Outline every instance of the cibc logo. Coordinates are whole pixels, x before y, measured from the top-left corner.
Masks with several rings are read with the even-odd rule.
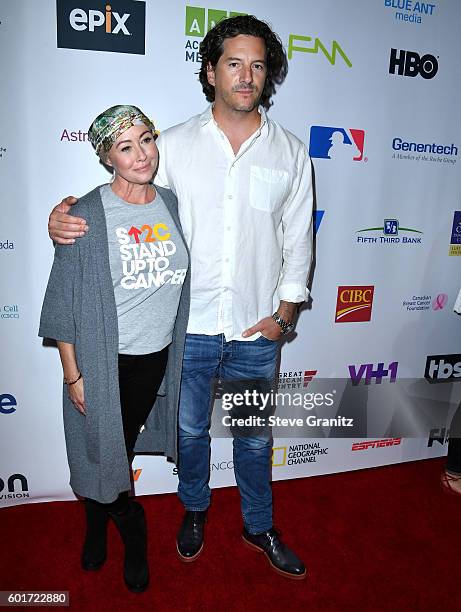
[[[57,0],[57,48],[94,50],[145,55],[145,2],[138,0],[111,0],[107,2],[100,0]]]
[[[366,322],[371,320],[372,308],[374,292],[374,286],[338,286],[335,320],[336,323],[355,322]]]
[[[390,53],[389,74],[395,74],[397,69],[398,75],[412,77],[421,76],[425,79],[432,79],[437,74],[438,68],[438,62],[436,57],[430,54],[426,54],[422,56],[415,52],[411,51],[399,50],[392,48]]]
[[[433,355],[427,357],[425,371],[425,379],[432,383],[452,382],[461,379],[461,354],[451,354],[449,355]]]
[[[16,473],[11,475],[7,480],[6,485],[8,493],[4,493],[5,485],[5,481],[0,477],[0,500],[5,499],[11,499],[16,498],[29,497],[29,493],[28,482],[26,478],[23,474]],[[16,483],[18,480],[20,482],[21,490],[23,492],[16,493]]]

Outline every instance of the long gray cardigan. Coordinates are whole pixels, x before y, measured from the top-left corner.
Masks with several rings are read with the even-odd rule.
[[[89,232],[72,246],[56,246],[54,260],[42,308],[39,336],[74,344],[78,366],[83,376],[87,416],[80,415],[68,397],[66,385],[63,385],[64,424],[67,452],[71,476],[70,485],[77,494],[105,503],[113,502],[120,492],[131,489],[130,474],[123,433],[118,378],[118,321],[110,268],[105,214],[98,187],[79,200],[71,212],[88,220]],[[164,379],[154,406],[135,447],[136,452],[162,453],[177,461],[177,418],[183,353],[189,309],[190,287],[190,272],[184,282]],[[176,198],[169,189],[157,188],[184,240],[178,216]],[[142,324],[155,326],[155,312],[151,319]]]

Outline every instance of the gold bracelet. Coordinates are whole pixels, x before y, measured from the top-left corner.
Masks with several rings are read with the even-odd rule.
[[[79,372],[79,376],[73,381],[68,381],[64,376],[64,383],[68,385],[69,386],[74,384],[79,381],[82,377],[82,376],[81,372]]]

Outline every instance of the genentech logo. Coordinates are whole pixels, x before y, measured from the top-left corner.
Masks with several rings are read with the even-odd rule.
[[[315,54],[322,53],[331,65],[336,65],[337,54],[339,54],[346,65],[350,68],[352,67],[352,63],[344,51],[336,40],[331,41],[331,51],[325,46],[319,38],[315,37],[305,36],[290,34],[289,36],[287,53],[288,59],[292,59],[294,52]],[[298,46],[300,42],[303,46]]]
[[[401,438],[386,438],[388,439],[375,440],[371,441],[371,440],[360,442],[353,443],[351,450],[354,451],[361,451],[370,449],[381,448],[385,448],[400,445],[401,443]]]
[[[57,0],[57,47],[62,48],[91,50],[145,55],[145,2],[138,0],[112,0],[108,2],[100,0]]]
[[[431,383],[452,382],[461,379],[461,354],[452,354],[448,355],[433,355],[427,357],[424,377]]]
[[[336,309],[335,322],[366,322],[371,320],[372,308],[374,292],[374,286],[338,286]]]
[[[364,130],[340,127],[312,126],[310,130],[309,153],[311,157],[331,160],[360,161],[368,161],[363,157],[364,141],[365,134]]]
[[[370,385],[373,379],[377,384],[381,384],[383,379],[389,377],[390,383],[395,383],[397,378],[398,362],[393,362],[389,363],[388,367],[384,369],[384,362],[379,362],[376,367],[372,363],[362,364],[358,367],[354,365],[349,365],[348,367],[351,380],[353,385],[357,387],[364,378],[364,385]]]
[[[425,79],[432,79],[437,74],[438,68],[438,62],[436,57],[430,54],[426,54],[422,56],[415,52],[411,51],[399,50],[392,48],[390,53],[389,74],[397,74],[401,76],[414,77],[419,75]]]

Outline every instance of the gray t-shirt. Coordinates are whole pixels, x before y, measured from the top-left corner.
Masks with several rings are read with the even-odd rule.
[[[102,185],[100,190],[107,226],[110,266],[118,317],[119,337],[119,353],[138,355],[160,351],[170,343],[181,292],[187,269],[187,252],[174,222],[158,192],[152,202],[140,205],[127,203],[113,192],[110,185]]]

